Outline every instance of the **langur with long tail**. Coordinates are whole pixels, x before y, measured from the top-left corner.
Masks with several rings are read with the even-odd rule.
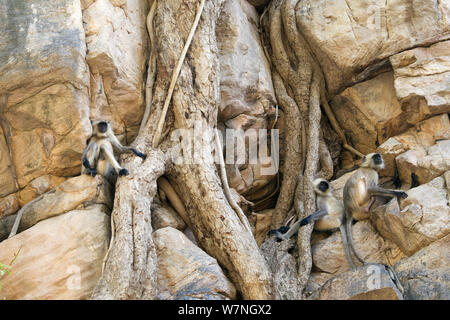
[[[365,264],[365,262],[357,253],[355,249],[352,233],[352,225],[353,219],[357,220],[361,220],[369,218],[369,213],[376,196],[394,197],[407,198],[407,193],[397,190],[385,189],[378,186],[378,171],[384,168],[384,162],[382,156],[377,153],[371,153],[363,157],[362,163],[359,169],[355,171],[347,181],[344,187],[343,194],[343,198],[346,215],[346,230],[349,244],[355,256],[361,263]]]
[[[273,230],[269,231],[269,234],[275,234],[278,239],[285,240],[290,238],[298,231],[300,227],[315,222],[314,229],[318,231],[330,231],[339,228],[342,238],[347,259],[352,269],[355,267],[351,258],[346,233],[344,220],[345,216],[344,207],[341,200],[336,199],[333,195],[331,185],[327,180],[319,178],[313,182],[314,190],[316,194],[316,202],[318,210],[307,217],[298,221],[290,228],[284,226],[277,230]]]

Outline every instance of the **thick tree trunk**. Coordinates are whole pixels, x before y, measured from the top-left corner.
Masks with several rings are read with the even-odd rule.
[[[222,0],[206,1],[202,16],[178,78],[157,151],[151,145],[175,64],[179,57],[194,20],[200,1],[196,0],[157,1],[153,27],[155,31],[156,77],[149,120],[136,140],[136,145],[148,153],[148,159],[142,164],[135,158],[128,158],[124,165],[132,174],[118,179],[113,214],[115,233],[103,274],[92,297],[101,299],[106,298],[132,299],[157,297],[156,267],[157,261],[151,234],[150,207],[156,188],[156,179],[165,173],[184,203],[195,235],[199,244],[207,253],[216,258],[228,273],[244,299],[274,299],[272,278],[253,236],[246,230],[224,195],[213,159],[213,139],[202,144],[201,135],[195,134],[194,125],[200,124],[206,133],[216,127],[219,95],[217,48],[215,30],[215,23],[220,11]],[[194,137],[193,160],[200,155],[201,162],[189,163],[190,156],[185,157],[184,162],[171,162],[178,141],[170,141],[171,134],[178,135],[174,129],[183,130],[182,138]],[[201,149],[195,149],[199,144]]]
[[[283,180],[280,193],[272,223],[272,228],[278,228],[286,221],[287,213],[294,207],[299,219],[311,214],[316,208],[312,181],[321,174],[330,175],[331,168],[326,145],[322,144],[319,152],[320,138],[321,98],[325,96],[324,90],[325,86],[322,72],[298,26],[296,12],[297,0],[274,0],[270,4],[265,22],[265,29],[268,36],[269,48],[274,69],[273,71],[274,85],[280,107],[285,113],[286,128],[290,135],[286,142],[286,155]],[[299,228],[298,237],[298,272],[297,276],[298,290],[292,290],[300,293],[304,290],[309,276],[312,264],[310,238],[313,226],[309,225]],[[319,159],[323,164],[323,170],[319,172]]]
[[[116,190],[112,215],[112,229],[113,237],[107,255],[103,273],[92,295],[92,299],[151,299],[157,296],[156,269],[156,252],[152,237],[150,205],[157,189],[156,179],[163,174],[166,162],[164,153],[157,151],[152,151],[147,153],[147,160],[140,165],[141,160],[133,159],[126,162],[125,167],[129,169],[131,175],[124,177],[120,177],[116,185]]]

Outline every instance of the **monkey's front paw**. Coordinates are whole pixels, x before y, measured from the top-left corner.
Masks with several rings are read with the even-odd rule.
[[[408,196],[409,195],[405,192],[397,192],[397,197],[401,197],[402,199],[406,199]]]
[[[142,153],[141,152],[138,156],[142,158],[144,160],[146,160],[147,155]]]
[[[146,159],[147,155],[133,148],[132,151],[136,156],[140,157],[144,160]]]
[[[129,171],[126,169],[124,168],[119,171],[119,176],[124,176],[129,175]]]
[[[287,239],[285,235],[284,235],[289,229],[290,228],[286,226],[282,226],[278,229],[274,229],[269,231],[268,234],[269,236],[274,234],[276,237],[276,241],[279,242]]]

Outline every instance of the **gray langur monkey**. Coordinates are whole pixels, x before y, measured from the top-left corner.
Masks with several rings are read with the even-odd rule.
[[[344,187],[343,194],[343,198],[346,215],[346,230],[348,241],[352,251],[358,260],[363,264],[366,262],[356,253],[352,233],[352,225],[353,219],[357,220],[361,220],[369,218],[370,208],[375,200],[375,196],[382,196],[408,198],[407,192],[385,189],[378,186],[378,171],[384,167],[384,162],[381,155],[377,153],[371,153],[363,157],[362,163],[359,169],[355,171],[347,181]]]
[[[333,195],[331,185],[327,180],[321,178],[314,180],[313,184],[316,195],[316,202],[318,210],[307,217],[298,221],[289,229],[284,226],[277,230],[273,230],[269,231],[269,234],[275,234],[278,239],[285,240],[290,238],[297,232],[300,227],[315,221],[314,229],[318,231],[329,231],[339,228],[341,233],[345,252],[348,262],[353,270],[355,267],[351,258],[349,247],[347,241],[344,219],[345,219],[344,207],[341,200],[336,199]]]
[[[87,174],[94,176],[98,173],[105,177],[110,177],[115,173],[121,176],[130,174],[128,170],[120,166],[114,155],[114,150],[119,154],[131,152],[145,160],[146,159],[146,155],[132,147],[122,145],[114,134],[110,125],[106,120],[94,120],[92,123],[93,134],[87,141],[87,146],[82,157],[82,174]]]

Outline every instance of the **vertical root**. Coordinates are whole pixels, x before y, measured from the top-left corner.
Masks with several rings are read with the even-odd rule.
[[[303,154],[301,151],[304,138],[300,136],[303,127],[299,110],[295,102],[287,93],[282,80],[277,71],[273,71],[274,86],[278,101],[283,108],[285,115],[285,121],[286,129],[290,134],[290,138],[286,140],[286,153],[283,171],[283,182],[281,186],[280,193],[275,210],[276,214],[273,216],[272,225],[274,229],[278,228],[283,224],[288,212],[292,206],[294,194],[297,183],[297,176],[302,170],[302,160]]]
[[[158,187],[162,189],[166,195],[170,202],[172,206],[175,210],[180,216],[186,224],[192,231],[192,225],[189,217],[185,207],[182,201],[172,186],[166,178],[162,177],[157,180]]]
[[[327,146],[321,133],[319,144],[319,153],[320,165],[321,169],[319,173],[319,176],[325,179],[330,180],[332,177],[334,172],[333,167],[333,161]]]
[[[321,110],[320,109],[320,78],[315,71],[313,75],[313,80],[311,86],[309,121],[309,135],[307,156],[304,174],[302,181],[303,187],[303,212],[298,212],[299,219],[305,217],[315,211],[316,206],[315,201],[315,197],[312,182],[316,174],[319,161],[319,137]],[[312,259],[310,241],[311,234],[314,226],[311,224],[300,229],[298,233],[298,238],[297,242],[299,250],[298,271],[298,280],[301,292],[303,292],[309,278],[312,265]]]
[[[141,134],[145,127],[148,121],[150,114],[153,95],[153,87],[155,79],[156,69],[156,61],[155,48],[156,44],[155,41],[155,37],[153,27],[153,20],[155,15],[157,0],[154,0],[152,4],[151,8],[146,20],[147,29],[150,39],[150,44],[151,46],[149,59],[148,64],[146,85],[145,90],[145,109],[142,121],[140,126],[139,133]]]
[[[219,136],[217,129],[214,129],[215,133],[216,148],[218,152],[219,161],[220,169],[220,176],[225,195],[230,205],[233,209],[237,215],[243,225],[251,235],[252,231],[250,225],[247,219],[242,210],[235,201],[231,193],[228,183],[223,156],[222,148]]]
[[[333,112],[330,107],[326,98],[325,95],[324,91],[322,91],[321,100],[323,108],[329,120],[331,125],[333,128],[337,133],[342,140],[344,148],[362,158],[365,155],[360,152],[348,144],[346,137],[338,122],[335,117]]]

